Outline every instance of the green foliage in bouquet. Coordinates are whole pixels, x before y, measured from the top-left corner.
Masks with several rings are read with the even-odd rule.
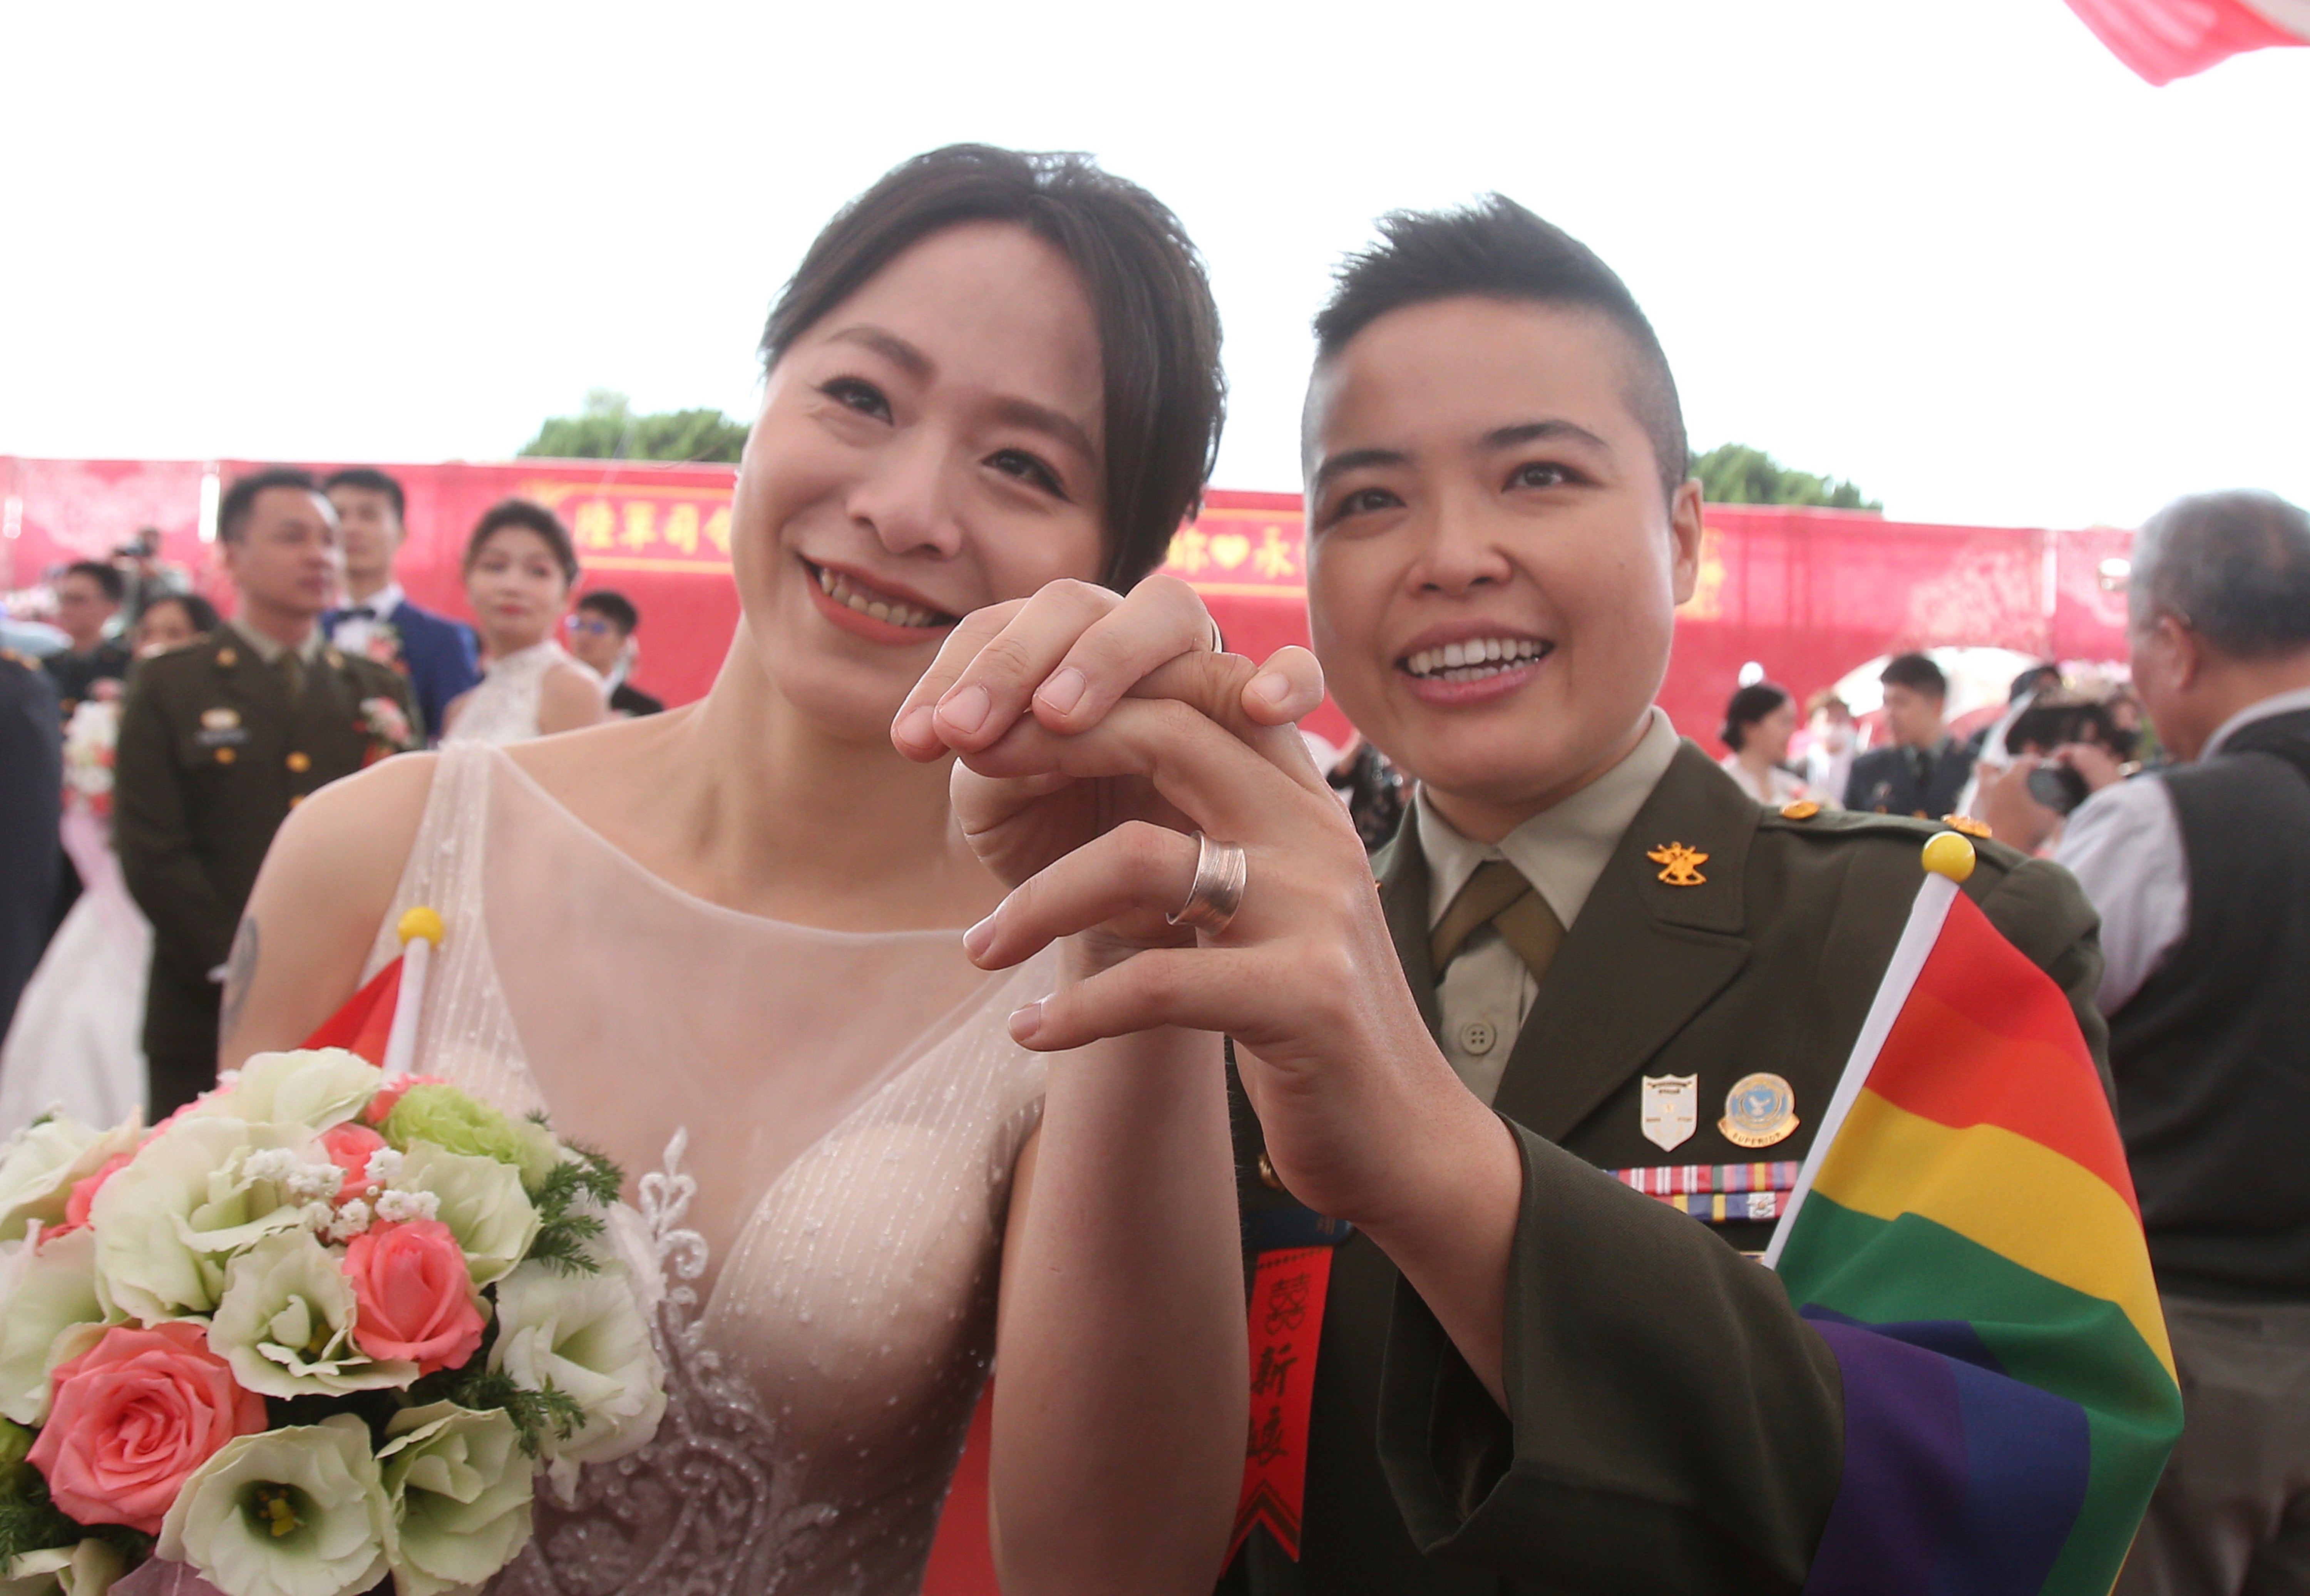
[[[567,1155],[539,1183],[524,1187],[540,1218],[540,1229],[526,1255],[527,1261],[543,1263],[562,1274],[593,1274],[600,1268],[590,1249],[604,1234],[604,1222],[596,1213],[572,1210],[583,1201],[604,1210],[618,1198],[622,1178],[617,1166],[597,1149],[566,1141],[561,1144]],[[534,1116],[532,1123],[543,1127],[543,1117]]]

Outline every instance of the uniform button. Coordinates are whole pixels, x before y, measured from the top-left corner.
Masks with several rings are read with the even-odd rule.
[[[1275,1171],[1268,1153],[1264,1149],[1258,1157],[1257,1168],[1261,1182],[1271,1189],[1281,1192],[1285,1189]]]
[[[221,765],[231,765],[237,758],[236,750],[230,747],[222,747],[215,750],[215,762]]]
[[[1470,1054],[1481,1055],[1491,1050],[1498,1038],[1497,1029],[1490,1022],[1480,1019],[1467,1022],[1460,1028],[1459,1038],[1463,1049]]]
[[[292,751],[286,757],[286,764],[289,770],[293,773],[301,775],[308,771],[311,766],[311,760],[308,755],[301,751]]]

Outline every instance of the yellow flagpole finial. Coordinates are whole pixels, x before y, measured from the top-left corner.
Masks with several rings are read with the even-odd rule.
[[[430,907],[418,905],[406,911],[397,924],[397,934],[404,946],[415,940],[421,939],[438,947],[441,943],[445,932],[444,924],[439,915]]]
[[[1960,884],[1968,879],[1976,865],[1976,850],[1967,836],[1952,830],[1935,835],[1924,846],[1921,862],[1926,871],[1945,876]]]

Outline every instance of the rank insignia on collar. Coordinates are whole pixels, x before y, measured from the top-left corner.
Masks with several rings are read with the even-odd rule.
[[[1641,1077],[1640,1128],[1645,1138],[1665,1151],[1674,1149],[1692,1136],[1697,1127],[1698,1074],[1683,1076]]]
[[[1708,854],[1673,841],[1648,852],[1646,857],[1663,866],[1657,875],[1658,880],[1672,886],[1687,887],[1705,884],[1706,879],[1697,868],[1711,857]]]
[[[1979,820],[1967,816],[1956,814],[1947,814],[1942,817],[1942,823],[1958,832],[1975,838],[1987,838],[1992,835],[1990,827]]]
[[[1724,1115],[1717,1129],[1729,1141],[1746,1149],[1767,1146],[1784,1141],[1801,1123],[1793,1108],[1793,1091],[1787,1080],[1771,1072],[1756,1072],[1740,1079],[1727,1093]]]

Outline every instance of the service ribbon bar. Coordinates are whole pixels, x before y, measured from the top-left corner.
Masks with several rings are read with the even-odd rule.
[[[1660,1166],[1608,1170],[1606,1174],[1641,1193],[1663,1198],[1712,1193],[1785,1193],[1793,1189],[1802,1166],[1797,1160],[1703,1166]]]

